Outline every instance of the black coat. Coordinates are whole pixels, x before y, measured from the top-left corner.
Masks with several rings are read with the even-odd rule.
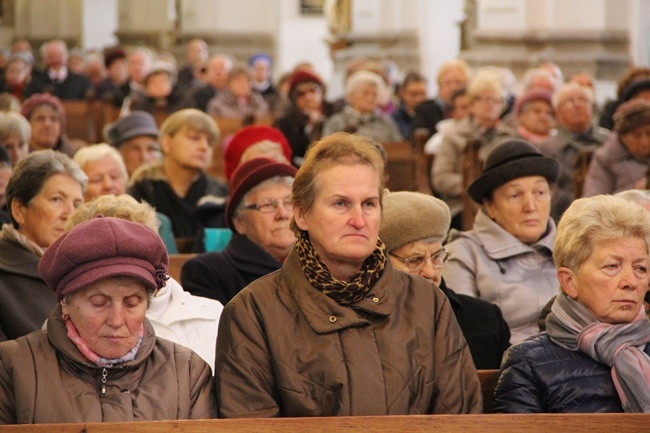
[[[41,277],[37,269],[40,258],[35,254],[16,243],[5,240],[0,240],[0,341],[14,339],[40,329],[52,310],[56,305],[55,293],[50,290]]]
[[[571,351],[553,343],[547,333],[541,333],[513,346],[506,352],[501,368],[501,375],[495,393],[494,412],[509,413],[579,413],[602,412],[623,412],[620,400],[613,382],[610,367],[596,361],[580,351]],[[650,355],[650,345],[646,345],[645,353]]]
[[[440,121],[445,119],[445,114],[443,110],[439,105],[438,100],[434,99],[435,100],[429,100],[422,103],[416,107],[415,114],[412,123],[412,132],[419,128],[426,128],[429,132],[428,137],[430,137],[437,132],[437,125]]]
[[[282,264],[260,247],[243,235],[233,232],[232,238],[223,252],[211,252],[199,255],[185,263],[181,271],[181,283],[184,289],[196,296],[201,296],[217,300],[225,305],[242,289],[255,280],[280,268]]]
[[[308,134],[305,129],[309,122],[308,116],[301,112],[296,105],[292,103],[285,114],[277,120],[275,125],[286,137],[292,149],[292,153],[294,157],[304,157],[306,150],[312,142],[320,139],[322,135],[322,122],[318,125]],[[323,105],[323,121],[333,113],[333,106],[326,102]]]
[[[475,365],[477,369],[496,369],[500,366],[503,354],[509,348],[510,332],[509,327],[503,318],[500,308],[494,304],[480,299],[456,293],[447,287],[443,279],[440,284],[440,288],[450,300],[450,304],[470,349]]]
[[[84,76],[69,72],[65,80],[61,82],[56,82],[52,81],[46,71],[33,74],[32,79],[25,88],[23,95],[25,99],[36,93],[50,93],[62,100],[82,100],[86,98],[92,86],[90,80]]]

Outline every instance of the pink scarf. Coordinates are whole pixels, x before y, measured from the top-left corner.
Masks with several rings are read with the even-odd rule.
[[[73,341],[80,351],[86,358],[100,367],[110,368],[117,365],[134,360],[143,340],[144,326],[145,325],[141,324],[138,341],[134,347],[122,357],[113,359],[102,358],[88,347],[87,343],[79,334],[75,326],[70,319],[66,319],[65,322],[67,330],[67,334],[71,341]]]
[[[547,318],[547,331],[552,341],[560,346],[573,351],[581,351],[596,361],[610,366],[613,381],[625,412],[650,412],[650,357],[642,350],[650,341],[650,324],[642,308],[632,322],[621,324],[610,324],[604,323],[595,318],[588,309],[578,302],[571,299],[562,292],[557,297]]]

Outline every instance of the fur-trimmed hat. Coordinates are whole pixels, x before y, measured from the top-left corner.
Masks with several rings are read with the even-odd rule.
[[[451,216],[449,208],[445,202],[432,196],[416,192],[404,191],[392,192],[385,190],[383,197],[383,218],[380,226],[379,237],[386,245],[388,253],[402,246],[415,241],[435,237],[444,240],[450,227]]]
[[[233,222],[236,209],[240,202],[249,191],[262,182],[276,176],[288,176],[295,177],[297,169],[289,164],[282,163],[270,158],[258,157],[245,162],[235,170],[230,180],[230,194],[226,206],[226,220],[227,224],[233,231],[237,232]]]
[[[510,181],[521,177],[532,176],[543,176],[551,183],[555,183],[560,175],[560,165],[557,160],[543,156],[536,146],[526,141],[519,139],[513,139],[501,143],[493,148],[487,156],[483,172],[468,188],[468,193],[473,200],[480,204],[487,195],[496,188]]]
[[[143,282],[152,292],[163,287],[167,278],[168,257],[166,247],[158,234],[142,224],[122,219],[99,216],[79,224],[59,237],[45,252],[38,265],[38,271],[49,288],[55,292],[57,301],[61,300],[64,295],[80,290],[100,280],[113,276],[131,276]]]
[[[251,146],[262,141],[267,140],[279,144],[287,161],[292,161],[292,150],[284,134],[278,129],[269,126],[261,125],[251,125],[242,128],[233,135],[226,146],[223,154],[225,175],[227,179],[230,179],[238,165],[244,152]]]
[[[620,134],[624,134],[646,125],[650,125],[650,101],[639,99],[634,99],[620,105],[617,109],[613,117],[615,122],[615,130]]]

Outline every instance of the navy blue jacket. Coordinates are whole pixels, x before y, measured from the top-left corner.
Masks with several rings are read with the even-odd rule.
[[[541,333],[513,346],[506,352],[501,368],[501,375],[495,393],[494,412],[509,413],[579,413],[602,412],[623,412],[622,406],[613,382],[610,367],[594,360],[582,352],[567,350],[552,342],[547,333]],[[645,353],[650,354],[650,345],[646,345]]]
[[[233,232],[232,237],[223,252],[212,252],[201,254],[187,261],[181,269],[181,282],[184,289],[196,296],[201,296],[217,300],[225,306],[236,294],[253,281],[274,271],[281,267],[281,263],[256,244],[243,235]]]

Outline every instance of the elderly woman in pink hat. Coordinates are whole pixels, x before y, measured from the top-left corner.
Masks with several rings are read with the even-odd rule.
[[[21,108],[21,114],[29,121],[31,128],[30,151],[49,149],[56,150],[72,157],[76,150],[85,143],[78,141],[72,141],[65,135],[65,120],[66,118],[65,109],[60,99],[48,93],[36,93],[24,101]]]
[[[55,292],[58,303],[48,319],[47,330],[37,331],[15,340],[0,344],[0,389],[9,390],[0,396],[0,424],[58,423],[210,418],[215,415],[215,402],[211,392],[211,371],[209,365],[191,350],[156,336],[152,326],[145,316],[152,295],[165,285],[168,257],[164,244],[155,232],[142,224],[115,218],[98,217],[80,224],[58,238],[46,251],[39,264],[39,272],[51,290]]]

